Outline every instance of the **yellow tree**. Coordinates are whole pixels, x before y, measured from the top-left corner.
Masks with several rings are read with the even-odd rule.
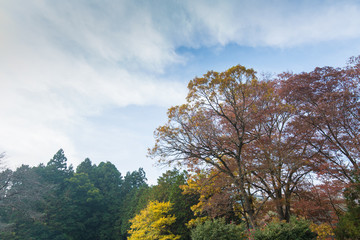
[[[129,232],[130,235],[129,240],[175,240],[180,239],[180,236],[175,235],[170,231],[170,227],[176,220],[175,216],[168,214],[171,210],[172,205],[170,202],[166,202],[150,201],[146,208],[137,215],[132,219],[130,220],[131,226]]]

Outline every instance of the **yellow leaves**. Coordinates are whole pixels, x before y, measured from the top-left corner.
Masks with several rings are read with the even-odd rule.
[[[210,71],[205,74],[201,79],[197,77],[190,81],[188,85],[189,92],[187,98],[188,102],[195,102],[200,101],[201,98],[206,98],[214,100],[214,97],[218,97],[223,94],[230,89],[234,89],[241,88],[245,85],[251,85],[256,78],[255,71],[252,69],[248,69],[241,65],[237,65],[229,69],[224,72],[219,73],[214,71]]]
[[[150,201],[146,208],[144,209],[132,219],[130,221],[131,225],[130,229],[128,233],[130,234],[129,240],[176,240],[180,238],[180,236],[173,235],[168,228],[174,223],[176,219],[175,216],[169,215],[172,205],[170,202],[166,202]]]
[[[192,228],[200,224],[201,224],[210,219],[210,218],[206,216],[207,217],[200,217],[193,219],[192,219],[185,225],[189,228]]]
[[[314,223],[313,222],[310,226],[311,231],[317,233],[318,235],[317,240],[328,240],[333,239],[333,238],[335,235],[333,230],[331,226],[327,223],[323,223],[318,225]]]

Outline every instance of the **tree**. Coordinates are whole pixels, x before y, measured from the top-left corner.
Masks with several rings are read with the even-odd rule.
[[[302,129],[299,123],[295,121],[295,110],[298,106],[287,103],[280,98],[279,94],[280,88],[276,80],[268,83],[272,84],[271,91],[274,91],[267,104],[267,116],[263,121],[261,126],[262,130],[262,135],[250,144],[244,153],[245,157],[248,158],[248,166],[251,170],[252,175],[250,181],[251,184],[263,198],[269,198],[275,206],[276,211],[280,220],[290,221],[291,200],[293,196],[309,174],[313,170],[311,162],[318,157],[317,152],[312,149],[307,141],[313,132],[306,129]]]
[[[299,74],[285,73],[280,76],[282,88],[282,95],[285,101],[291,104],[298,106],[296,113],[295,121],[306,131],[312,131],[313,135],[308,138],[308,143],[314,150],[318,152],[321,158],[313,159],[313,166],[319,178],[325,182],[334,182],[330,185],[335,185],[341,189],[356,189],[360,168],[360,57],[351,58],[347,67],[341,68],[324,67],[320,68],[316,68],[310,72],[304,72]],[[357,238],[355,230],[351,233],[351,226],[355,226],[353,230],[358,228],[351,223],[356,223],[358,218],[352,209],[349,204],[348,212],[340,220],[337,232],[338,236],[346,237],[347,234],[355,234],[350,238]],[[333,206],[333,197],[328,197],[326,201],[330,202]]]
[[[61,190],[61,188],[65,187],[65,179],[66,179],[72,176],[73,172],[72,166],[68,167],[67,164],[67,159],[62,149],[61,149],[57,151],[57,152],[53,157],[47,164],[45,168],[42,164],[41,164],[37,170],[39,174],[40,175],[49,183],[57,185],[58,189]]]
[[[11,180],[13,175],[13,171],[9,169],[5,169],[7,170],[1,171],[0,176],[0,201],[4,200],[6,198],[10,197],[9,194],[9,190],[11,187]]]
[[[0,171],[1,169],[0,176],[0,201],[4,199],[7,195],[7,192],[11,178],[12,174],[12,171],[9,169],[5,169],[5,168],[2,161],[5,156],[5,154],[4,153],[0,153]]]
[[[343,198],[343,191],[342,184],[338,184],[337,185],[338,181],[333,181],[329,182],[325,182],[321,184],[313,185],[303,185],[301,189],[297,193],[293,203],[294,212],[297,216],[301,216],[316,223],[325,223],[335,228],[340,216],[344,213],[345,209],[345,202]]]
[[[98,188],[95,187],[86,173],[76,173],[70,178],[66,179],[66,187],[61,195],[58,195],[58,199],[50,199],[50,201],[46,211],[47,224],[53,228],[65,234],[70,239],[100,239],[98,228],[101,223],[101,217],[103,206],[102,207],[103,196]]]
[[[360,87],[360,57],[357,58],[352,58],[349,65],[345,68],[335,68],[329,67],[317,68],[313,71],[308,73],[292,74],[288,73],[281,75],[282,85],[282,95],[287,102],[296,104],[298,108],[296,113],[297,117],[296,121],[302,124],[302,127],[310,129],[315,132],[309,140],[310,145],[323,156],[323,161],[317,163],[317,170],[323,175],[326,173],[331,176],[346,183],[351,183],[355,181],[351,172],[354,171],[358,173],[360,169]]]
[[[247,177],[251,174],[246,167],[247,163],[244,157],[244,149],[251,143],[261,136],[261,123],[267,118],[268,103],[271,99],[271,93],[268,82],[257,81],[254,70],[239,65],[221,73],[209,72],[201,78],[196,78],[189,83],[188,88],[187,104],[170,108],[168,112],[168,120],[167,124],[158,128],[155,132],[156,144],[150,152],[150,156],[159,158],[159,162],[168,164],[178,162],[185,164],[190,168],[194,167],[213,168],[227,175],[239,190],[244,210],[244,216],[251,228],[255,226],[255,211],[251,205],[252,193],[248,185]]]
[[[124,178],[124,182],[122,186],[122,190],[125,195],[131,191],[132,189],[136,189],[144,185],[146,185],[146,179],[147,181],[145,170],[144,172],[143,168],[140,168],[136,171],[131,172],[127,172]]]
[[[95,177],[92,181],[97,188],[99,189],[103,196],[102,206],[103,206],[101,217],[101,223],[99,229],[101,239],[114,239],[118,236],[115,231],[115,224],[118,218],[119,218],[118,214],[113,214],[119,212],[124,195],[121,192],[123,181],[121,174],[113,164],[109,162],[101,162],[95,169]]]
[[[199,169],[211,176],[217,176],[209,180],[221,190],[222,198],[218,197],[218,204],[227,196],[237,196],[242,208],[237,208],[247,222],[250,228],[255,227],[257,218],[266,201],[270,198],[274,201],[279,218],[289,221],[291,197],[298,186],[312,170],[310,160],[317,156],[308,146],[307,138],[310,132],[298,128],[294,122],[295,106],[282,101],[279,95],[280,89],[277,82],[268,80],[258,81],[254,71],[241,66],[235,66],[222,73],[209,72],[202,78],[196,78],[188,83],[189,93],[187,97],[187,104],[170,108],[168,112],[168,120],[167,124],[158,128],[155,133],[156,144],[150,152],[150,156],[159,158],[159,163],[185,163],[189,169],[195,172]]]
[[[191,206],[198,203],[198,194],[183,194],[182,187],[186,185],[186,181],[188,177],[188,173],[185,171],[180,172],[178,169],[174,169],[167,171],[158,178],[157,184],[151,188],[149,192],[150,200],[154,201],[165,202],[170,202],[173,204],[172,209],[170,213],[176,217],[176,221],[171,227],[171,232],[177,235],[180,235],[182,240],[190,239],[190,234],[188,229],[186,225],[190,220],[194,218],[194,214],[191,209]]]
[[[132,219],[130,220],[131,224],[131,228],[129,231],[130,236],[128,240],[173,240],[180,239],[180,236],[175,235],[169,231],[169,226],[175,222],[176,218],[170,214],[172,204],[169,202],[163,203],[155,201],[151,201],[148,206]]]
[[[7,186],[4,192],[2,192],[2,199],[0,199],[0,226],[1,230],[0,238],[3,239],[55,239],[55,238],[51,230],[44,223],[44,209],[46,205],[46,198],[54,186],[45,183],[37,173],[36,168],[31,168],[25,165],[23,165],[14,171],[8,169],[3,172],[7,177]],[[8,173],[12,173],[9,176]]]
[[[97,229],[99,233],[100,239],[116,239],[117,235],[118,235],[115,231],[115,224],[119,217],[119,214],[113,214],[118,212],[121,206],[123,195],[121,192],[123,181],[121,174],[113,164],[109,162],[102,162],[97,166],[94,164],[92,164],[90,159],[87,158],[77,167],[76,172],[79,173],[84,173],[88,175],[91,183],[97,188],[98,188],[103,197],[101,205],[101,209],[97,209],[102,212],[99,218],[100,223]]]
[[[242,206],[240,202],[240,195],[238,190],[232,183],[231,179],[226,175],[213,170],[208,172],[203,170],[197,173],[193,173],[188,180],[182,187],[185,195],[199,195],[199,201],[194,204],[191,208],[193,211],[196,218],[192,220],[187,224],[190,226],[194,226],[197,222],[202,222],[209,218],[222,218],[228,222],[241,223],[241,219],[244,214]]]
[[[120,208],[118,212],[119,217],[116,223],[115,229],[116,229],[118,235],[123,239],[127,239],[128,235],[128,231],[130,228],[130,224],[129,220],[135,217],[141,210],[145,208],[148,203],[150,199],[149,192],[149,187],[146,182],[146,175],[143,169],[139,168],[137,171],[129,172],[125,175],[123,183],[121,187],[121,193],[122,195]]]

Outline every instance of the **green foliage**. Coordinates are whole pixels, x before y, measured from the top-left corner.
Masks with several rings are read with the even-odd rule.
[[[117,239],[117,234],[114,227],[119,217],[118,213],[121,206],[123,195],[121,191],[123,180],[121,174],[113,164],[109,162],[101,162],[94,171],[96,176],[92,178],[94,185],[99,189],[103,196],[102,205],[101,223],[99,227],[99,234],[101,239]]]
[[[0,172],[0,228],[0,239],[53,239],[57,240],[74,239],[97,239],[102,240],[127,239],[127,232],[130,227],[129,219],[133,218],[141,209],[145,208],[150,199],[149,188],[146,183],[145,173],[143,169],[129,173],[123,178],[115,166],[109,162],[101,162],[98,166],[91,163],[90,159],[86,159],[76,168],[76,174],[68,165],[64,152],[61,148],[48,163],[34,168],[23,166],[15,171],[5,169]]]
[[[73,173],[73,171],[72,166],[68,167],[67,164],[67,159],[62,149],[60,149],[47,164],[46,167],[43,167],[39,168],[39,174],[48,182],[54,184],[59,184],[60,189],[62,187],[66,178],[70,177]]]
[[[39,221],[35,221],[30,219],[22,219],[19,217],[16,222],[12,224],[8,230],[4,230],[0,232],[0,239],[13,240],[24,240],[22,239],[31,240],[66,240],[68,239],[65,234],[63,234],[50,228],[45,224]]]
[[[198,225],[193,229],[191,231],[191,238],[194,240],[235,240],[246,239],[246,231],[243,225],[227,224],[224,219],[220,219],[208,220],[203,223]]]
[[[151,189],[152,200],[155,200],[165,202],[170,201],[173,205],[171,213],[176,216],[176,223],[172,225],[172,231],[176,234],[181,236],[181,239],[190,239],[190,233],[186,225],[190,220],[194,218],[194,214],[192,210],[191,211],[191,206],[198,203],[198,195],[188,194],[184,195],[183,190],[179,187],[186,184],[187,176],[187,171],[180,172],[176,169],[168,171],[158,178],[158,184]]]
[[[121,202],[123,196],[121,192],[123,181],[121,174],[113,164],[109,162],[101,162],[98,166],[92,165],[91,160],[87,158],[78,166],[76,170],[77,174],[83,173],[88,175],[91,183],[98,189],[102,196],[101,206],[100,204],[101,209],[96,209],[102,212],[98,217],[99,225],[97,229],[100,239],[116,239],[117,235],[114,227],[119,217],[118,213],[121,206]]]
[[[338,239],[360,239],[360,186],[359,175],[354,175],[355,180],[356,178],[356,182],[346,189],[345,194],[348,209],[346,213],[341,217],[336,229],[335,228],[335,233]]]
[[[305,220],[297,219],[295,217],[291,217],[289,223],[282,221],[274,221],[261,228],[257,229],[251,233],[250,238],[256,240],[271,240],[275,239],[282,240],[305,240],[316,239],[317,234],[311,231],[309,222]]]
[[[7,180],[9,184],[6,188],[5,195],[0,201],[0,239],[41,239],[62,239],[58,233],[50,228],[43,222],[44,214],[44,209],[46,205],[46,196],[49,194],[52,187],[42,180],[37,173],[37,168],[31,168],[28,166],[23,165],[9,175],[8,174],[10,170],[5,170],[0,176],[4,173],[8,177]]]
[[[144,170],[142,169],[144,168],[140,168],[136,171],[131,172],[127,172],[126,176],[124,177],[124,181],[122,187],[122,191],[125,195],[131,191],[133,189],[137,189],[145,185],[146,185],[146,175]]]
[[[116,224],[116,230],[121,237],[121,239],[127,239],[128,235],[128,231],[131,225],[129,221],[131,219],[143,209],[145,208],[149,201],[149,193],[150,189],[147,185],[143,185],[138,188],[134,188],[128,193],[126,195],[121,205],[119,213],[119,218]]]
[[[349,210],[346,214],[341,217],[336,229],[335,228],[335,232],[337,239],[360,239],[360,208],[356,209],[353,209]]]
[[[122,200],[119,208],[117,212],[119,217],[115,224],[115,230],[120,239],[127,239],[128,235],[128,231],[131,225],[129,221],[131,219],[143,209],[145,208],[148,203],[150,199],[149,188],[146,182],[146,175],[143,169],[139,168],[137,171],[129,172],[126,174],[121,187]]]
[[[98,227],[101,223],[101,215],[103,195],[101,194],[99,189],[94,186],[86,173],[75,173],[74,176],[66,180],[66,187],[63,193],[56,199],[51,199],[47,211],[48,224],[52,227],[66,234],[69,239],[99,239],[99,234]]]

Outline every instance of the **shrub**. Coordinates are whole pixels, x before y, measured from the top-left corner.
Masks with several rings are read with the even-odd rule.
[[[335,232],[337,239],[360,239],[360,174],[353,173],[353,175],[356,180],[357,181],[347,188],[344,193],[346,199],[347,207],[347,212],[341,217],[336,229],[335,228]]]
[[[349,210],[346,214],[341,217],[336,229],[335,228],[335,232],[337,239],[360,239],[360,208],[354,209],[354,208]]]
[[[310,229],[314,232],[317,233],[317,240],[323,240],[334,239],[335,234],[334,233],[333,229],[330,224],[326,223],[317,224],[313,223],[310,225]]]
[[[265,226],[254,231],[251,235],[252,235],[250,239],[259,240],[275,240],[273,239],[282,240],[305,240],[316,239],[317,234],[311,231],[309,222],[305,220],[296,219],[296,218],[292,216],[289,223],[282,221],[274,221],[270,223]]]
[[[191,232],[191,238],[194,240],[237,240],[246,239],[245,228],[241,225],[230,224],[226,224],[225,220],[223,219],[216,219],[214,220],[208,220],[201,224],[198,224]]]

